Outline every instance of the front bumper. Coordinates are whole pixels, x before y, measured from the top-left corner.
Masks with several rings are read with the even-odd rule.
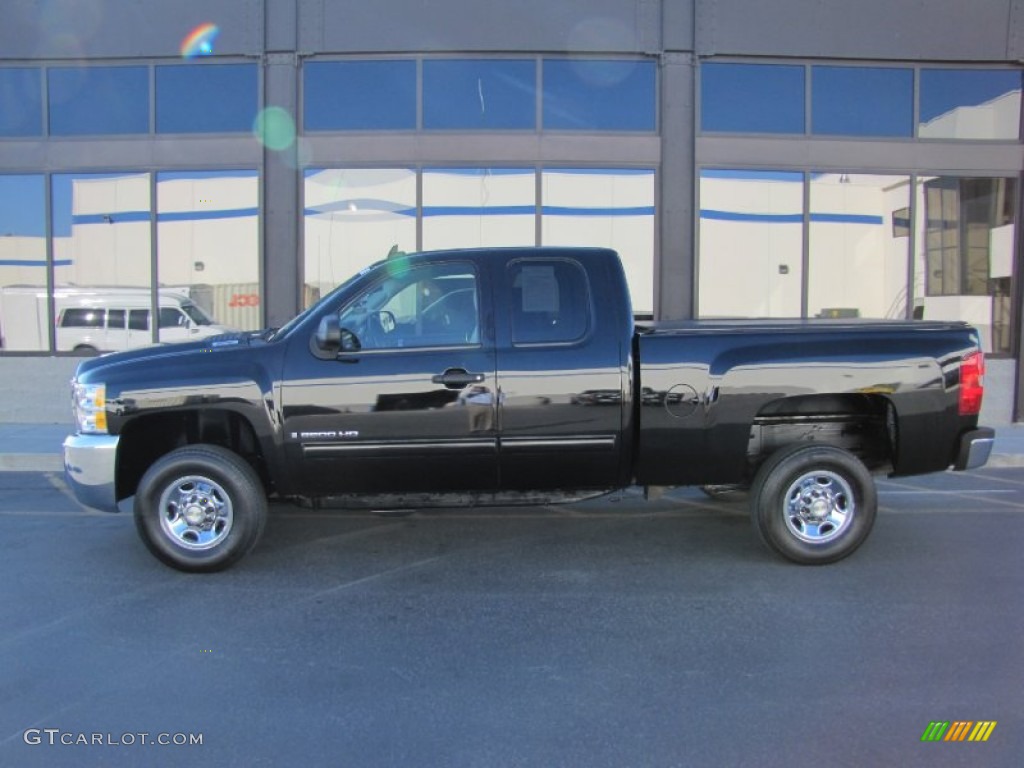
[[[119,437],[115,435],[86,435],[76,434],[66,438],[63,445],[65,477],[77,500],[84,505],[105,512],[118,512],[115,486],[117,449]]]
[[[983,466],[988,460],[994,445],[995,434],[993,429],[981,427],[967,432],[961,435],[956,460],[953,468],[958,471],[974,469]]]

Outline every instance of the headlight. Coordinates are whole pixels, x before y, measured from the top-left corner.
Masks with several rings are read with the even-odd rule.
[[[72,385],[72,400],[75,419],[80,433],[89,434],[107,434],[107,423],[105,407],[105,385],[100,384],[86,385],[73,380]]]

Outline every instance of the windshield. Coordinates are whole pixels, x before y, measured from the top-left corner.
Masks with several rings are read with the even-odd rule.
[[[195,325],[203,326],[212,324],[212,320],[208,317],[198,305],[191,303],[182,303],[181,309]]]
[[[267,334],[267,340],[283,338],[306,318],[326,302],[330,302],[340,293],[345,290],[357,280],[383,262],[378,262],[353,275],[315,303],[304,310],[278,329],[274,330]]]

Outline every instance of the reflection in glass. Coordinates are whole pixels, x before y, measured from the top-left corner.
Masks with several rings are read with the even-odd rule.
[[[720,63],[707,62],[701,65],[701,130],[713,132],[771,133],[803,134],[805,130],[805,107],[804,92],[805,70],[803,66]]]
[[[312,169],[305,172],[304,189],[305,225],[304,288],[303,304],[307,307],[352,275],[373,263],[386,257],[391,250],[410,252],[416,250],[416,172],[402,168],[360,168],[356,169]]]
[[[159,340],[172,342],[201,338],[234,329],[251,330],[262,326],[258,241],[259,225],[258,193],[259,179],[255,170],[168,172],[157,173],[157,212],[159,303],[161,312]]]
[[[814,66],[812,70],[812,133],[822,135],[875,136],[912,136],[913,120],[913,69],[907,68]]]
[[[0,68],[0,136],[8,137],[29,136],[39,136],[42,132],[41,75],[39,68]]]
[[[251,64],[191,64],[193,65],[156,66],[156,129],[158,133],[248,132],[252,129],[258,102],[256,66]]]
[[[149,79],[148,68],[144,66],[85,66],[79,67],[53,67],[48,70],[49,128],[51,134],[58,136],[81,135],[107,135],[147,133],[149,129]]]
[[[545,130],[651,132],[656,131],[656,66],[651,60],[607,60],[574,58],[570,59],[544,59],[543,64],[543,126]]]
[[[412,130],[416,128],[416,63],[412,60],[372,60],[368,61],[320,62],[308,62],[303,65],[303,122],[306,131],[345,130]]]
[[[803,177],[802,173],[735,170],[703,170],[700,177],[699,280],[699,317],[799,317],[801,313]]]
[[[48,349],[48,325],[45,226],[45,189],[43,175],[0,175],[0,351],[43,351]]]
[[[498,129],[515,130],[534,129],[536,125],[536,63],[532,60],[477,59],[473,60],[428,60],[423,62],[423,128],[428,129],[468,129],[477,130]]]
[[[653,314],[655,210],[655,177],[653,169],[545,169],[542,173],[542,245],[573,245],[608,247],[618,251],[622,259],[630,289],[634,312],[640,314]]]
[[[920,120],[918,135],[923,138],[966,139],[992,139],[1015,140],[1019,139],[1022,73],[1018,70],[962,70],[925,68],[920,71]]]
[[[118,351],[150,344],[153,337],[147,329],[125,327],[125,313],[148,317],[151,299],[150,176],[146,173],[120,173],[116,174],[57,174],[52,177],[53,244],[56,348],[60,351],[73,351],[89,354],[99,351]]]
[[[813,174],[810,183],[810,212],[808,317],[839,318],[863,317],[901,319],[907,316],[907,280],[908,236],[900,234],[899,217],[908,215],[910,180],[905,176],[842,174]]]
[[[967,321],[979,329],[986,351],[1009,355],[1013,349],[1011,301],[1014,272],[1014,250],[1016,207],[1016,180],[1011,178],[920,177],[916,188],[918,213],[915,261],[914,316],[919,318]]]
[[[531,169],[450,168],[446,169],[427,169],[423,171],[423,197],[422,248],[427,249],[498,246],[528,246],[536,244],[536,207],[535,172]]]
[[[394,270],[385,280],[374,284],[352,300],[340,313],[339,323],[342,328],[354,334],[360,349],[376,349],[474,345],[480,342],[479,300],[476,275],[472,266],[462,263],[428,265],[402,270]]]

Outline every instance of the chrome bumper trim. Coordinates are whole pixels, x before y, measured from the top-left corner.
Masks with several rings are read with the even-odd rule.
[[[993,449],[995,433],[991,428],[979,428],[963,434],[960,439],[960,444],[954,469],[960,471],[973,469],[983,466],[988,460]]]
[[[115,484],[117,448],[120,436],[108,435],[86,435],[76,434],[66,438],[63,444],[65,478],[76,498],[81,504],[105,512],[118,512]]]

